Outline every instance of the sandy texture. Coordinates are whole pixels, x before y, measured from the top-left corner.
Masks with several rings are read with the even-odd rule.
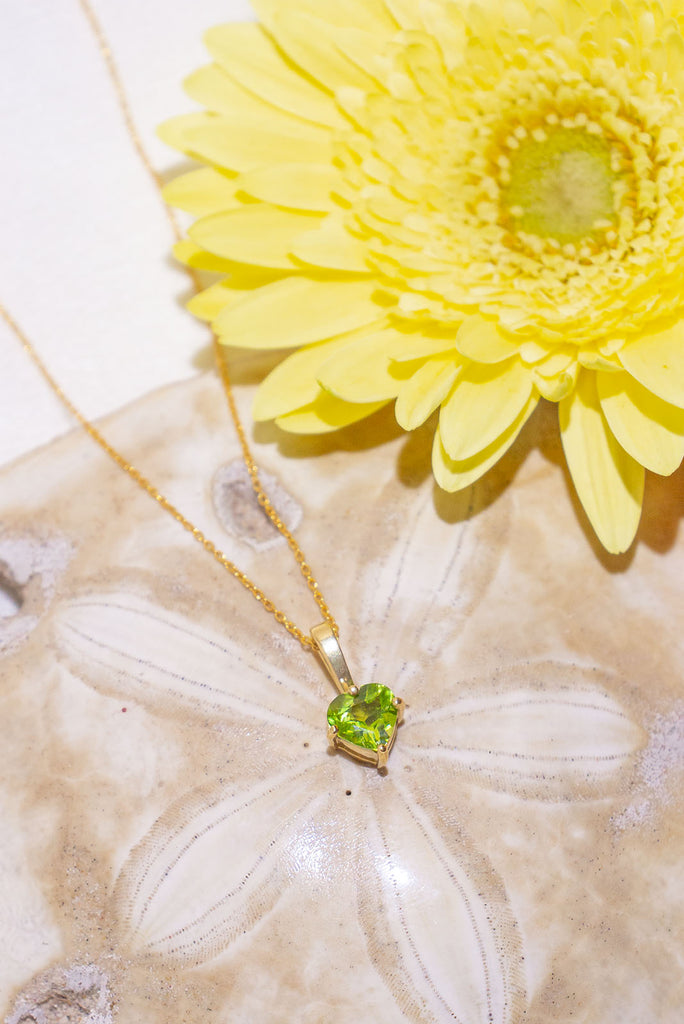
[[[684,475],[651,484],[640,538],[632,555],[610,560],[595,547],[571,502],[550,412],[540,411],[511,455],[478,486],[454,498],[435,492],[429,472],[429,430],[399,438],[387,417],[306,449],[262,431],[256,452],[341,624],[343,645],[357,682],[388,682],[408,705],[386,777],[326,750],[325,709],[333,693],[321,669],[167,516],[78,431],[3,472],[0,482],[0,697],[4,727],[0,848],[0,1010],[10,1024],[77,1022],[135,1024],[253,1023],[510,1024],[679,1022],[684,999],[682,845],[684,539],[681,527]],[[210,377],[159,391],[105,422],[106,433],[302,626],[319,619],[282,539],[268,537],[260,511],[250,501],[219,389]]]

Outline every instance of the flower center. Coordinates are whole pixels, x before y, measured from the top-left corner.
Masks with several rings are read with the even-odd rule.
[[[598,231],[614,225],[616,221],[614,185],[617,175],[611,168],[611,149],[605,137],[593,135],[582,129],[558,127],[538,128],[519,141],[519,147],[511,151],[508,184],[503,187],[501,194],[502,213],[512,221],[511,226],[515,231],[557,240],[561,245],[578,242],[596,235]]]
[[[648,283],[657,276],[668,281],[658,300],[659,309],[679,310],[684,292],[681,254],[684,250],[684,110],[675,71],[665,70],[661,50],[654,50],[658,70],[650,71],[645,55],[620,36],[618,50],[602,56],[592,33],[540,43],[506,28],[494,46],[482,44],[476,31],[447,72],[442,59],[432,61],[430,44],[412,44],[395,56],[396,94],[357,96],[353,114],[362,130],[346,133],[339,147],[350,204],[347,216],[350,233],[367,241],[368,262],[382,275],[384,288],[397,295],[398,315],[408,320],[433,320],[453,324],[475,310],[495,318],[508,332],[540,337],[556,346],[562,333],[580,346],[596,338],[596,316],[599,309],[605,334],[622,335],[650,315],[654,300]],[[407,72],[420,87],[420,97],[402,76]]]

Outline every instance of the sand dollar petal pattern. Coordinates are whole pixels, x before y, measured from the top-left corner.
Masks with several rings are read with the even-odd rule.
[[[445,1020],[504,1024],[518,1020],[525,999],[520,974],[520,943],[504,888],[485,856],[478,855],[465,836],[444,835],[395,781],[356,771],[356,765],[315,765],[302,771],[285,773],[245,789],[216,786],[181,797],[142,839],[124,865],[115,890],[123,947],[140,956],[155,955],[180,964],[199,964],[245,940],[287,896],[297,907],[297,947],[300,955],[325,937],[313,933],[312,900],[324,902],[337,929],[347,924],[345,917],[357,917],[383,992],[382,1003],[416,1024]],[[340,775],[355,779],[353,799],[336,798]]]
[[[251,786],[217,786],[192,793],[172,805],[132,853],[118,881],[115,895],[122,919],[121,945],[136,954],[150,953],[180,963],[196,965],[210,959],[254,927],[270,911],[293,882],[288,870],[290,848],[301,844],[315,829],[315,821],[330,799],[325,786],[315,785],[311,767],[299,772],[285,770]]]
[[[367,930],[370,952],[406,1019],[417,1022],[456,1021],[465,1024],[505,1024],[520,1020],[525,1002],[522,978],[520,941],[503,885],[485,856],[479,855],[463,833],[453,828],[435,828],[435,822],[400,784],[391,803],[377,787],[374,794],[375,816],[372,848],[364,852],[360,877],[360,914]]]
[[[680,639],[674,618],[682,581],[670,562],[645,549],[631,575],[609,574],[587,556],[567,514],[559,549],[546,504],[529,516],[508,491],[483,485],[446,507],[398,440],[377,424],[386,451],[369,448],[362,462],[335,445],[298,464],[297,496],[302,498],[301,538],[310,561],[332,582],[343,645],[358,682],[388,682],[408,703],[386,778],[326,751],[325,708],[332,694],[320,668],[177,530],[177,526],[96,454],[83,458],[87,440],[74,436],[35,459],[64,478],[54,496],[55,527],[81,542],[35,639],[8,661],[18,736],[31,739],[34,719],[24,714],[46,691],[48,756],[32,769],[80,842],[79,851],[64,848],[63,831],[47,832],[42,868],[46,891],[63,892],[78,868],[96,875],[100,902],[118,876],[103,934],[143,992],[147,978],[171,977],[176,996],[190,986],[218,992],[223,1015],[278,1024],[306,1006],[306,1020],[359,1021],[359,990],[373,1019],[385,1024],[492,1020],[520,1024],[528,995],[538,1018],[553,989],[558,950],[573,957],[578,932],[567,905],[587,889],[588,851],[599,847],[602,871],[612,866],[608,820],[619,815],[651,688],[677,676],[665,663]],[[215,470],[234,455],[216,429],[221,395],[208,380],[199,380],[147,399],[121,423],[128,451],[144,445],[150,476],[175,488],[193,517],[210,513]],[[253,546],[216,518],[211,532],[250,575],[283,590],[306,624],[311,613],[284,545]],[[538,473],[552,486],[546,459],[532,451],[516,485],[531,498]],[[639,614],[662,643],[624,644]],[[24,797],[26,743],[12,752],[12,784]],[[15,503],[31,510],[43,500],[26,472]],[[91,484],[88,516],[72,500],[85,475]],[[554,878],[547,914],[561,923],[551,935],[537,921]],[[277,475],[281,461],[262,445],[259,464]],[[114,503],[125,501],[136,528],[109,513]],[[553,871],[546,871],[544,838],[556,838]],[[76,903],[54,913],[66,930]],[[606,900],[597,904],[605,920],[619,911]],[[386,450],[398,457],[405,474],[398,480]],[[644,878],[633,866],[624,872],[637,886]],[[634,575],[648,608],[636,605]],[[604,940],[594,920],[591,949]],[[192,409],[192,432],[177,410]],[[610,964],[625,953],[615,940]],[[468,519],[478,502],[484,515]],[[122,998],[118,974],[111,987]]]
[[[257,654],[232,633],[219,634],[194,620],[158,605],[150,596],[136,593],[136,584],[132,579],[127,590],[92,592],[62,603],[54,614],[53,627],[63,662],[76,674],[104,692],[136,697],[159,711],[167,707],[183,708],[197,715],[211,714],[222,720],[246,716],[279,729],[293,732],[301,726],[301,708],[307,709],[315,718],[316,698],[297,675],[278,666],[267,672]],[[300,716],[294,720],[288,710],[292,702],[300,708]],[[231,682],[238,675],[244,685],[237,691]]]
[[[540,662],[506,668],[507,686],[469,685],[463,695],[414,716],[405,733],[405,743],[429,762],[449,765],[472,782],[498,791],[514,793],[524,799],[573,800],[585,797],[599,797],[609,793],[644,742],[644,733],[609,692],[596,684],[597,672],[558,662]]]
[[[289,890],[300,908],[300,928],[306,944],[314,940],[307,927],[312,889],[331,891],[326,898],[335,919],[343,918],[351,905],[370,946],[385,951],[373,960],[382,981],[408,1021],[446,1020],[511,1022],[517,1020],[525,998],[519,976],[520,945],[504,886],[484,854],[478,854],[461,829],[457,842],[451,820],[460,782],[444,774],[443,815],[425,806],[423,781],[442,762],[481,785],[525,798],[574,799],[608,794],[611,781],[640,745],[641,733],[616,701],[577,671],[555,664],[510,669],[505,690],[485,679],[469,687],[469,696],[434,695],[430,710],[418,711],[404,728],[389,778],[383,779],[340,756],[328,760],[322,741],[292,755],[293,738],[315,726],[311,701],[292,687],[285,723],[276,710],[284,692],[266,663],[259,666],[244,660],[244,644],[234,647],[174,612],[151,607],[140,600],[111,595],[67,603],[55,618],[70,664],[77,655],[84,680],[102,672],[102,647],[107,637],[108,687],[142,688],[152,705],[169,700],[193,703],[184,691],[207,685],[201,713],[243,723],[243,736],[255,736],[267,727],[280,759],[264,775],[258,771],[258,744],[236,743],[223,780],[179,798],[140,840],[125,862],[114,894],[122,948],[136,956],[154,955],[181,964],[200,964],[233,947],[272,913]],[[351,850],[356,850],[356,872],[348,872]],[[342,790],[354,799],[334,798]]]

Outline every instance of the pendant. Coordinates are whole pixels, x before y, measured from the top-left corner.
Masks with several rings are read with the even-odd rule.
[[[316,650],[339,692],[329,706],[327,714],[328,728],[328,740],[333,747],[344,751],[360,762],[382,769],[386,767],[389,754],[395,741],[397,728],[402,723],[404,712],[404,702],[387,687],[379,684],[369,684],[358,688],[354,683],[338,641],[329,623],[325,622],[311,629],[311,634]]]

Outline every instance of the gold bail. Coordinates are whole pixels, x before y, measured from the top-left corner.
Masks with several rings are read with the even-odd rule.
[[[316,650],[339,692],[344,693],[350,692],[354,694],[358,692],[332,626],[328,622],[324,622],[311,629],[311,635]]]

